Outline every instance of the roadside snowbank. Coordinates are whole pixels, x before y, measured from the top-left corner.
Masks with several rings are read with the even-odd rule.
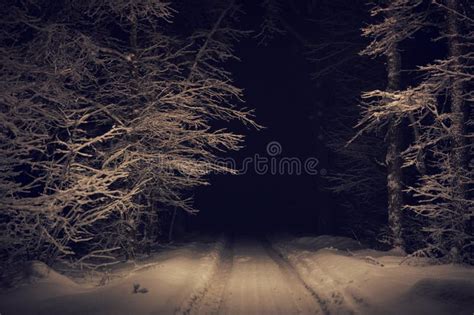
[[[454,265],[416,266],[405,264],[400,265],[404,257],[398,256],[394,253],[365,249],[357,242],[349,238],[326,236],[294,238],[289,237],[272,239],[273,246],[296,270],[305,283],[324,300],[331,314],[428,314],[432,315],[443,314],[474,314],[474,268],[465,266]]]
[[[65,276],[58,273],[39,262],[34,262],[22,285],[12,290],[1,292],[0,297],[0,313],[5,315],[22,314],[118,314],[172,314],[178,312],[180,307],[189,305],[207,287],[218,262],[220,253],[224,245],[224,240],[220,238],[217,242],[207,243],[192,243],[180,248],[165,251],[144,262],[140,262],[120,268],[120,277],[103,286],[94,287],[88,282],[78,283]]]

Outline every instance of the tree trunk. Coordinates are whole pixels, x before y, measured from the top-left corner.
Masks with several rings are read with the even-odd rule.
[[[461,218],[467,209],[467,205],[461,201],[469,199],[467,197],[466,187],[460,178],[466,174],[467,163],[468,159],[467,154],[465,133],[466,135],[465,124],[467,116],[463,95],[464,91],[463,83],[459,80],[456,80],[452,83],[450,93],[451,111],[452,123],[450,127],[453,141],[453,146],[450,157],[450,165],[452,172],[454,172],[452,187],[455,197],[457,201],[455,206],[460,218]],[[462,66],[460,58],[462,55],[462,50],[459,37],[460,33],[456,13],[459,9],[458,4],[458,0],[447,0],[448,11],[447,14],[448,42],[449,54],[453,60],[451,72],[457,73],[461,71]],[[459,222],[459,229],[464,231],[469,222]],[[463,244],[457,244],[457,248],[453,248],[457,253],[461,249]]]
[[[401,125],[399,120],[392,118],[389,124],[386,138],[388,145],[386,154],[387,176],[388,208],[388,223],[392,239],[393,237],[392,246],[395,248],[404,249],[404,244],[402,236],[402,221],[401,223],[403,205],[402,182],[402,178],[401,139]],[[387,90],[392,91],[400,89],[400,79],[401,57],[396,44],[386,53],[387,63],[387,75],[388,79]]]

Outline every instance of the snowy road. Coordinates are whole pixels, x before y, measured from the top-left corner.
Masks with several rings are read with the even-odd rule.
[[[323,314],[327,313],[317,294],[306,287],[292,267],[285,261],[263,240],[252,238],[239,238],[230,243],[223,256],[224,256],[218,270],[213,279],[209,288],[202,298],[197,301],[191,310],[191,314],[315,314]]]
[[[405,257],[363,248],[358,242],[344,237],[324,236],[295,238],[291,236],[273,237],[270,243],[262,238],[246,237],[228,238],[211,236],[156,253],[142,260],[124,263],[115,269],[110,280],[105,284],[97,286],[99,278],[73,278],[81,281],[77,282],[39,262],[35,263],[21,284],[16,288],[0,291],[0,314],[5,315],[98,315],[235,314],[300,314],[341,315],[353,314],[374,315],[422,314],[441,315],[471,315],[474,311],[474,270],[471,266],[443,265],[410,266],[402,263]]]

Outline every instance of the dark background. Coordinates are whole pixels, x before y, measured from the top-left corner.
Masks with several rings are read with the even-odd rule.
[[[303,161],[310,156],[319,159],[318,170],[326,168],[327,151],[318,139],[318,123],[314,120],[316,111],[310,76],[310,67],[301,44],[291,35],[287,34],[273,39],[262,45],[251,35],[236,45],[236,54],[242,61],[230,64],[228,68],[234,75],[236,85],[244,89],[244,98],[248,107],[255,108],[256,121],[266,128],[258,130],[235,126],[246,135],[245,146],[241,151],[229,154],[240,164],[243,159],[257,154],[268,157],[266,147],[269,142],[276,141],[282,145],[282,154],[276,157],[296,157]],[[214,230],[254,232],[291,231],[296,232],[313,231],[317,229],[319,213],[329,212],[330,206],[327,195],[321,188],[321,176],[304,174],[298,175],[258,175],[251,168],[245,174],[235,175],[213,175],[210,179],[211,185],[199,189],[195,195],[195,206],[201,212],[189,219],[190,225],[193,229],[209,229]],[[260,6],[256,3],[248,3],[243,7],[246,13],[242,19],[242,23],[249,28],[257,29],[262,20]]]
[[[235,158],[240,166],[243,159],[257,154],[268,157],[266,147],[269,142],[276,141],[281,144],[283,151],[279,157],[295,157],[303,161],[310,156],[319,159],[318,170],[333,171],[335,154],[328,147],[324,132],[334,115],[347,114],[339,102],[342,93],[334,80],[320,78],[315,80],[310,77],[317,67],[308,60],[308,47],[304,46],[306,40],[315,42],[334,39],[309,19],[297,12],[299,4],[291,3],[280,16],[289,27],[285,34],[276,36],[262,45],[255,37],[264,18],[264,13],[260,2],[243,0],[240,27],[255,32],[235,45],[235,54],[242,60],[228,64],[227,68],[232,72],[237,86],[244,89],[245,106],[255,109],[256,121],[266,128],[259,131],[236,124],[231,129],[246,135],[245,146],[241,151],[230,153],[227,157]],[[206,230],[244,232],[290,232],[296,234],[344,234],[342,226],[351,214],[341,208],[340,196],[327,192],[328,181],[321,175],[258,175],[251,169],[248,173],[237,175],[211,175],[210,180],[211,185],[199,188],[195,193],[195,206],[200,212],[185,219],[187,229],[198,231]],[[418,33],[413,39],[404,41],[400,48],[402,53],[402,88],[415,84],[420,77],[416,70],[419,65],[424,65],[446,54],[444,42],[430,40],[440,35],[428,31]],[[356,26],[348,26],[353,41],[360,45],[360,49],[352,53],[356,55],[368,44],[361,36],[360,28],[372,21],[367,8],[360,7],[360,3],[348,3],[350,14],[355,13],[361,16],[351,16]],[[355,85],[358,77],[362,80],[376,81],[372,88],[385,89],[385,68],[383,58],[376,58],[369,62],[379,69],[356,72]],[[326,2],[316,3],[312,14],[323,19],[342,14],[337,5],[331,10]],[[372,202],[385,208],[386,196],[380,193]],[[356,97],[370,87],[360,84],[363,88],[353,94],[354,103],[349,106],[358,106]],[[347,124],[354,125],[359,117],[357,111],[353,111],[354,118]],[[386,217],[381,215],[381,221],[386,221]],[[327,62],[338,62],[336,58]],[[408,175],[405,182],[412,180]],[[377,222],[382,226],[387,222]],[[383,147],[382,136],[380,146]]]

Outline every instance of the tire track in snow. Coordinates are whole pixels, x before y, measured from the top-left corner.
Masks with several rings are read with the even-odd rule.
[[[222,252],[215,272],[212,276],[206,289],[200,297],[195,300],[188,310],[181,313],[184,314],[196,315],[201,314],[218,314],[226,284],[227,284],[230,273],[232,269],[233,261],[233,250],[232,239],[227,241],[227,242]]]
[[[187,314],[310,314],[329,314],[322,299],[314,292],[308,288],[288,262],[281,258],[268,242],[262,240],[245,238],[235,240],[224,251],[218,269],[210,281],[210,285],[199,300],[195,301]]]
[[[194,289],[194,292],[175,310],[174,314],[194,314],[192,310],[195,310],[197,306],[201,305],[202,300],[206,295],[213,283],[217,274],[222,270],[221,265],[225,260],[228,250],[231,246],[229,240],[222,237],[218,240],[210,257],[211,261],[209,269],[205,274],[205,276],[198,287]]]
[[[310,287],[306,283],[300,276],[299,274],[287,260],[278,252],[274,249],[269,241],[265,239],[264,241],[264,247],[268,254],[273,260],[277,264],[278,264],[282,272],[286,273],[289,278],[293,278],[297,281],[301,283],[301,284],[313,297],[319,304],[324,315],[329,315],[330,313],[327,307],[327,302],[316,292]]]
[[[275,246],[269,241],[268,242],[271,250],[291,267],[305,285],[306,288],[311,292],[318,292],[319,299],[326,310],[326,314],[343,315],[353,315],[357,314],[355,306],[356,302],[353,297],[347,295],[335,284],[335,280],[326,271],[316,264],[309,265],[307,259],[299,259],[297,255],[284,247],[279,245]]]

